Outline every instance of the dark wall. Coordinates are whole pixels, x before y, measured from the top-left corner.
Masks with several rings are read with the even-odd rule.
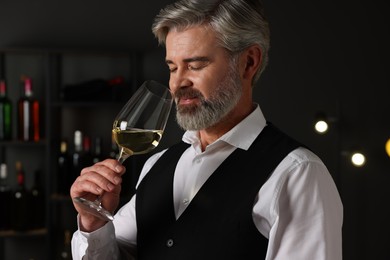
[[[313,148],[324,160],[336,179],[344,205],[344,259],[390,259],[390,254],[387,249],[387,240],[386,235],[390,230],[388,220],[390,216],[388,208],[390,192],[387,187],[390,180],[390,158],[386,155],[384,147],[386,141],[390,136],[390,110],[389,53],[390,42],[388,38],[390,20],[385,10],[384,1],[305,1],[267,1],[271,25],[272,41],[270,65],[257,91],[257,95],[268,117],[276,123]],[[339,119],[333,130],[326,136],[315,135],[312,129],[312,119],[317,111],[323,111]],[[362,168],[353,168],[343,153],[354,149],[360,149],[367,154],[367,164]]]
[[[267,118],[286,131],[309,146],[320,155],[328,166],[339,187],[345,209],[344,234],[344,259],[390,259],[387,235],[390,231],[388,207],[390,192],[387,186],[390,181],[390,158],[385,155],[384,143],[390,136],[390,115],[389,48],[389,18],[383,1],[313,1],[309,0],[293,1],[270,1],[265,1],[270,22],[272,43],[269,66],[255,90],[255,98],[261,105]],[[145,77],[167,80],[167,71],[163,62],[164,54],[163,49],[158,47],[150,31],[153,16],[169,1],[110,1],[100,3],[90,0],[78,1],[0,1],[0,48],[18,47],[39,48],[83,48],[135,50],[146,51],[142,66]],[[339,119],[327,136],[316,135],[312,129],[314,117],[319,110]],[[355,148],[361,149],[367,154],[367,164],[362,168],[353,168],[343,154]]]

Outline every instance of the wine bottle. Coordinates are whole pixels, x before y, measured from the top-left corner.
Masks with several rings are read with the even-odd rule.
[[[71,168],[72,173],[72,177],[71,182],[73,183],[75,180],[80,174],[80,172],[82,168],[82,164],[81,159],[83,151],[83,145],[82,141],[83,139],[83,135],[81,131],[80,130],[76,130],[74,133],[74,150],[72,156],[72,170]]]
[[[68,150],[68,145],[67,141],[63,140],[60,145],[60,153],[58,159],[58,173],[59,179],[58,177],[57,185],[58,193],[64,195],[69,195],[69,190],[71,185],[73,181],[72,177],[70,161],[70,156]]]
[[[32,212],[29,212],[29,208],[30,204],[29,195],[26,189],[25,184],[25,175],[24,170],[20,161],[17,161],[16,164],[17,179],[18,185],[16,189],[14,190],[12,198],[13,213],[12,216],[12,228],[19,231],[23,231],[27,230],[30,226],[30,220],[28,216],[30,216]]]
[[[71,233],[69,230],[65,230],[64,232],[64,236],[63,245],[59,256],[58,259],[72,259],[71,250]]]
[[[82,168],[87,167],[92,165],[93,161],[93,159],[91,149],[91,139],[89,136],[85,135],[84,134],[83,143],[83,149],[80,161],[81,161],[81,166]]]
[[[6,83],[4,79],[0,79],[0,140],[11,140],[12,136],[12,124],[11,120],[12,110],[12,106],[11,102],[7,96],[7,92]]]
[[[11,218],[10,211],[11,204],[10,202],[11,194],[11,190],[9,185],[8,184],[8,174],[7,165],[3,162],[0,166],[0,204],[3,209],[4,209],[0,215],[0,230],[6,230],[11,228],[10,221],[10,216]]]
[[[45,227],[45,198],[44,191],[41,180],[41,172],[36,170],[34,178],[34,182],[30,192],[31,194],[30,199],[31,197],[31,204],[30,204],[33,210],[31,213],[31,227],[36,229]]]
[[[92,162],[94,164],[102,160],[102,139],[100,137],[96,137],[94,141],[93,157]]]
[[[22,77],[22,81],[24,86],[24,94],[18,101],[18,139],[24,141],[40,141],[40,105],[37,99],[33,98],[32,83],[31,78],[27,77]]]

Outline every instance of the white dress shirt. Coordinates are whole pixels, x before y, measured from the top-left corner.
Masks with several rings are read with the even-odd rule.
[[[290,153],[275,169],[272,175],[262,187],[254,200],[253,213],[253,220],[259,232],[269,240],[266,260],[276,259],[319,260],[337,260],[342,259],[342,233],[343,207],[337,190],[332,178],[327,169],[319,158],[310,151],[304,148],[298,148]],[[251,114],[227,133],[211,144],[202,152],[197,132],[187,131],[183,136],[183,141],[192,145],[182,155],[176,167],[174,181],[174,205],[177,219],[181,215],[200,188],[221,163],[236,149],[242,149],[247,150],[267,123],[258,105]],[[135,206],[136,195],[118,211],[113,222],[109,222],[103,227],[91,233],[76,231],[73,236],[72,243],[72,249],[73,259],[80,259],[85,255],[84,259],[120,259],[119,253],[126,254],[128,259],[136,259],[131,256],[136,248],[136,240],[137,232]],[[146,162],[140,175],[140,181],[163,153],[163,151],[154,155]]]

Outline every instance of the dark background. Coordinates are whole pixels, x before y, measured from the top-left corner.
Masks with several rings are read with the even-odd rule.
[[[390,158],[385,154],[384,145],[390,134],[389,42],[389,16],[384,1],[313,1],[309,0],[293,1],[269,1],[265,2],[271,28],[271,40],[270,63],[255,91],[255,100],[260,103],[266,118],[316,151],[328,166],[338,186],[344,205],[344,220],[343,237],[344,259],[390,259],[390,253],[388,249],[390,226],[389,202]],[[145,53],[141,67],[148,77],[167,82],[168,72],[164,62],[164,49],[158,46],[150,30],[153,18],[164,5],[173,1],[126,1],[122,0],[100,1],[83,0],[79,1],[18,0],[14,1],[0,1],[0,48],[59,49],[135,50]],[[315,115],[319,110],[338,120],[327,135],[316,135],[312,128]],[[352,167],[345,154],[358,148],[366,154],[368,163],[362,168]],[[177,139],[181,136],[172,130],[167,140]]]

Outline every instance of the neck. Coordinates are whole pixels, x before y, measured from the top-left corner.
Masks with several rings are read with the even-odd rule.
[[[251,102],[250,105],[243,107],[238,106],[235,108],[216,124],[208,128],[199,131],[199,137],[201,142],[202,150],[203,152],[208,145],[214,142],[223,135],[229,131],[238,124],[252,112],[256,108]]]

